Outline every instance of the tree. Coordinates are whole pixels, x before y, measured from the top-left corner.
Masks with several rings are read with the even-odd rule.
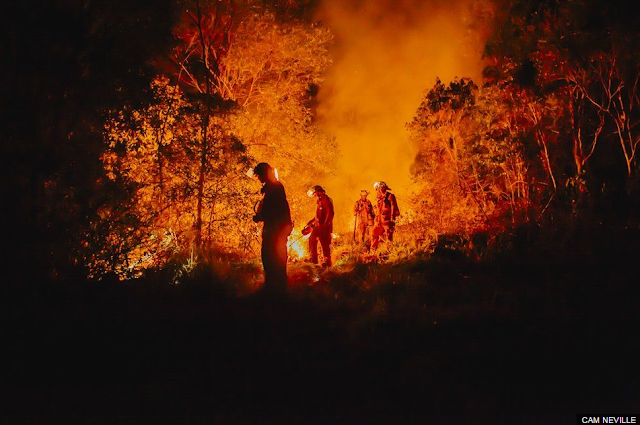
[[[300,222],[312,213],[310,209],[315,208],[305,195],[309,187],[331,172],[335,158],[336,148],[334,141],[323,134],[314,126],[312,106],[318,87],[323,82],[323,72],[330,63],[327,48],[331,36],[327,29],[317,25],[310,25],[300,21],[278,22],[271,13],[253,13],[242,20],[234,34],[232,45],[222,61],[217,91],[223,96],[236,102],[240,107],[230,118],[233,131],[247,146],[252,157],[269,162],[276,167],[288,190],[294,220]]]
[[[130,194],[130,202],[107,206],[100,211],[102,218],[96,221],[96,233],[108,232],[107,246],[89,260],[96,275],[112,269],[122,276],[135,275],[147,268],[163,266],[179,257],[208,256],[215,252],[251,251],[258,233],[257,227],[250,219],[252,202],[249,198],[258,185],[244,174],[259,159],[270,163],[281,170],[280,177],[286,181],[294,216],[301,217],[301,200],[315,175],[328,171],[333,152],[331,142],[313,127],[311,107],[314,87],[321,82],[321,74],[328,63],[325,45],[329,39],[327,31],[300,21],[277,22],[272,14],[252,8],[237,10],[232,2],[196,2],[193,10],[186,8],[184,18],[175,30],[182,42],[171,56],[176,72],[168,78],[160,75],[152,85],[153,101],[146,108],[115,110],[104,128],[108,150],[102,158],[109,179]]]
[[[408,126],[415,143],[419,146],[419,152],[413,167],[413,175],[423,183],[423,188],[418,193],[418,198],[423,205],[419,210],[424,211],[433,210],[433,206],[439,206],[436,216],[431,218],[422,216],[441,232],[462,230],[477,218],[479,205],[471,200],[475,195],[470,189],[467,173],[468,143],[464,136],[464,126],[468,125],[468,119],[476,99],[477,86],[469,79],[455,80],[447,87],[438,79],[433,88],[428,91],[417,111],[416,116]]]
[[[150,59],[167,49],[170,41],[170,22],[173,16],[173,2],[164,0],[131,2],[116,1],[107,3],[78,0],[65,0],[36,5],[16,2],[3,5],[3,16],[10,17],[2,26],[3,83],[1,88],[3,125],[2,129],[2,157],[6,159],[2,179],[6,189],[2,199],[11,199],[12,207],[7,209],[14,235],[19,235],[13,242],[7,241],[8,252],[5,258],[21,276],[15,282],[35,281],[44,282],[50,278],[63,278],[76,271],[74,251],[81,236],[88,227],[97,207],[103,202],[102,171],[99,159],[102,149],[102,127],[105,111],[144,101],[148,84],[152,77]]]
[[[418,210],[423,212],[420,218],[431,228],[442,233],[468,232],[494,225],[494,221],[510,211],[511,220],[515,221],[517,213],[526,212],[529,207],[529,187],[518,125],[514,118],[511,105],[499,87],[490,85],[478,88],[469,78],[452,81],[447,87],[438,80],[433,88],[428,91],[412,122],[408,124],[412,139],[420,148],[413,166],[414,177],[421,188],[417,194],[416,201],[422,204]]]
[[[174,30],[183,42],[182,47],[176,50],[174,62],[178,65],[178,79],[188,92],[194,91],[220,105],[216,113],[227,113],[229,105],[238,105],[228,116],[230,129],[246,146],[251,157],[274,164],[289,189],[294,219],[303,220],[304,209],[303,195],[315,179],[330,171],[335,153],[335,144],[314,127],[311,107],[324,70],[330,64],[326,46],[331,38],[329,31],[321,26],[301,21],[288,13],[305,8],[306,2],[289,1],[265,3],[256,1],[236,2],[195,2],[195,16],[192,9],[186,9],[183,22]],[[212,110],[204,108],[203,125]],[[203,150],[211,148],[206,136]],[[279,20],[271,10],[281,15]]]
[[[639,122],[637,85],[640,68],[637,16],[624,1],[605,2],[598,0],[536,2],[528,0],[508,1],[502,9],[506,11],[487,46],[487,52],[500,71],[502,81],[512,80],[513,84],[527,90],[532,95],[520,97],[522,105],[530,99],[539,99],[528,107],[528,117],[542,132],[536,136],[544,152],[543,161],[555,188],[579,184],[581,191],[586,190],[585,182],[590,180],[592,189],[603,185],[603,180],[620,173],[615,168],[622,166],[629,181],[637,167],[637,148],[640,140],[635,123]],[[560,170],[562,176],[558,182],[553,170]],[[541,108],[551,105],[550,114],[545,114]],[[554,118],[544,122],[544,115]],[[598,169],[598,176],[588,170]],[[573,172],[566,171],[572,166]]]

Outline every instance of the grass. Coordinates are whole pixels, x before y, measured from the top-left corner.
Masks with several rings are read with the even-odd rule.
[[[8,294],[3,300],[22,298],[25,303],[5,302],[3,339],[9,358],[0,389],[2,414],[9,418],[31,416],[42,421],[70,413],[91,418],[157,416],[240,422],[393,422],[414,421],[443,422],[568,423],[583,411],[628,412],[640,406],[637,327],[640,323],[635,258],[640,240],[633,228],[591,233],[592,238],[558,240],[558,235],[535,234],[482,248],[481,255],[468,255],[463,246],[433,245],[430,255],[403,255],[410,248],[399,243],[398,254],[385,262],[361,263],[356,255],[341,255],[338,246],[336,266],[327,271],[299,262],[289,266],[290,286],[288,297],[268,300],[253,295],[261,276],[258,263],[224,262],[198,266],[175,285],[167,273],[159,272],[134,281],[67,282],[63,285],[44,284]]]

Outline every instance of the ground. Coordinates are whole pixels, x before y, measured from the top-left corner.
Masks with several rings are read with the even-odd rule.
[[[459,423],[574,423],[578,413],[608,414],[637,413],[640,406],[640,341],[638,337],[640,288],[636,277],[637,235],[626,229],[622,236],[616,235],[571,255],[541,248],[518,255],[517,246],[498,260],[477,260],[446,249],[427,256],[382,264],[346,262],[325,273],[298,263],[289,268],[292,281],[288,296],[274,299],[237,291],[237,270],[250,275],[252,266],[216,268],[195,275],[176,285],[168,285],[160,275],[129,281],[43,283],[12,290],[11,299],[4,297],[2,338],[6,357],[0,389],[0,417],[33,423],[49,423],[52,418],[89,418],[95,423],[169,419],[178,423],[191,420],[249,423],[404,422]]]

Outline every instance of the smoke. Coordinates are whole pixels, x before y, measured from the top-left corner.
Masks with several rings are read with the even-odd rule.
[[[335,137],[339,148],[337,171],[330,181],[321,183],[325,185],[336,206],[336,227],[342,231],[346,230],[351,218],[350,211],[362,188],[373,192],[368,199],[375,200],[372,186],[375,181],[384,180],[398,196],[401,211],[406,210],[411,188],[410,169],[416,150],[411,146],[405,124],[412,119],[426,90],[432,87],[438,76],[445,83],[456,77],[471,77],[478,82],[482,69],[482,52],[485,40],[484,23],[488,9],[486,3],[477,0],[322,0],[318,16],[336,37],[330,50],[333,62],[320,91],[317,113],[318,123],[327,134]]]

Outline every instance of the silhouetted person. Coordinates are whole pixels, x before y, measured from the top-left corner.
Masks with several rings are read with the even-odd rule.
[[[356,222],[354,232],[357,235],[355,239],[364,245],[366,243],[369,230],[374,223],[375,216],[372,204],[367,198],[369,192],[366,190],[361,190],[360,195],[360,199],[355,203],[354,210],[354,214]]]
[[[261,256],[265,274],[265,281],[264,290],[269,293],[281,293],[286,290],[287,280],[286,268],[287,260],[287,239],[292,229],[290,210],[283,185],[277,180],[273,169],[268,163],[260,163],[252,170],[262,184],[261,192],[264,196],[258,205],[253,221],[258,222],[263,222]]]
[[[315,195],[317,200],[316,216],[313,221],[313,226],[309,240],[310,261],[316,265],[318,262],[318,253],[317,246],[319,241],[321,246],[324,259],[322,267],[330,267],[332,264],[330,248],[333,226],[334,209],[332,200],[326,194],[325,190],[320,186],[316,185],[307,193],[311,197]]]
[[[395,226],[395,220],[400,214],[395,195],[390,192],[390,189],[385,182],[379,181],[374,184],[377,194],[377,204],[374,209],[375,213],[374,226],[372,230],[372,249],[376,250],[382,238],[392,243]]]

